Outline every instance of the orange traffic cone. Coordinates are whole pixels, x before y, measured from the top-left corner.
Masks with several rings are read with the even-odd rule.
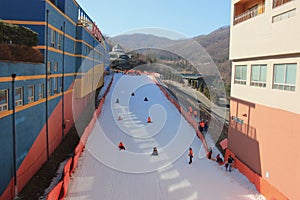
[[[152,123],[150,116],[149,116],[147,120],[147,123]]]

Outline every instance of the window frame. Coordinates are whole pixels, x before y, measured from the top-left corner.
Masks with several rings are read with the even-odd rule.
[[[266,85],[267,81],[263,82],[262,80],[256,81],[252,80],[253,76],[253,67],[255,66],[259,66],[259,80],[261,77],[261,69],[262,67],[266,67],[266,74],[265,72],[266,76],[265,79],[267,79],[267,64],[252,64],[251,67],[251,73],[250,82],[250,86],[262,87],[266,87]]]
[[[247,65],[235,65],[234,78],[234,84],[237,84],[246,85],[247,81]],[[240,77],[243,77],[243,70],[242,70],[245,66],[246,70],[245,79],[238,79],[236,78],[237,72],[237,68],[240,67],[241,67],[241,72]]]
[[[38,100],[40,100],[44,98],[44,83],[40,83],[42,84],[38,84]],[[40,90],[41,88],[41,92]]]
[[[293,0],[273,0],[272,7],[273,9],[283,5],[292,1],[295,1]]]
[[[291,18],[296,16],[296,9],[294,9],[296,8],[292,9],[288,11],[281,13],[272,17],[272,23],[280,22],[280,21]]]
[[[48,93],[48,97],[51,96],[52,96],[52,82],[50,77],[47,82],[48,86],[47,90],[48,89],[48,91],[47,91]]]
[[[297,70],[297,63],[278,63],[273,65],[273,74],[272,89],[288,91],[292,91],[294,92],[296,88],[296,83],[297,73],[295,73],[295,84],[287,84],[287,76],[286,78],[287,73],[288,65],[296,65],[296,72]],[[284,65],[284,74],[282,75],[283,77],[283,83],[275,83],[275,79],[276,73],[275,67],[280,65]]]
[[[58,62],[54,62],[53,67],[53,71],[57,72],[58,70]]]
[[[50,74],[51,72],[51,65],[52,65],[51,61],[48,61],[47,64],[47,73]]]
[[[23,105],[23,101],[24,95],[23,87],[18,87],[14,89],[16,90],[14,91],[16,91],[19,89],[21,90],[20,95],[20,99],[18,99],[16,98],[17,92],[16,92],[15,93],[15,106],[18,107]]]
[[[52,81],[53,81],[53,85],[52,83],[53,87],[53,92],[54,94],[58,94],[59,93],[58,88],[58,77],[54,77]]]
[[[33,85],[29,85],[28,88],[28,103],[31,103],[35,101],[35,94],[34,96],[35,92],[34,94],[35,90],[35,86]],[[32,89],[32,96],[29,96],[29,91],[31,87]]]
[[[1,89],[0,92],[3,91],[6,93],[6,102],[2,104],[0,104],[0,112],[7,111],[8,109],[9,104],[8,101],[8,89]]]
[[[63,35],[59,33],[58,34],[58,41],[57,48],[61,50],[62,48],[62,39]]]
[[[56,44],[55,46],[56,42],[56,31],[51,29],[51,47],[54,47],[55,48]]]

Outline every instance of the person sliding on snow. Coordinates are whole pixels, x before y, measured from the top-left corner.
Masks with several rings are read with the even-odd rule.
[[[193,163],[192,162],[193,155],[193,151],[192,148],[189,148],[189,154],[188,155],[190,159],[189,164]]]
[[[118,146],[119,148],[119,150],[126,150],[124,145],[121,141]]]
[[[155,148],[154,146],[153,151],[151,155],[153,156],[157,156],[158,155],[158,151],[156,147]]]

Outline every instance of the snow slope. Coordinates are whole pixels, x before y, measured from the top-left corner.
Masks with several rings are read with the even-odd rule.
[[[107,96],[99,119],[87,142],[85,150],[80,158],[76,172],[72,175],[66,199],[125,200],[168,200],[174,200],[178,199],[191,200],[200,199],[204,200],[239,199],[264,199],[247,179],[235,169],[230,173],[216,163],[205,158],[200,140],[196,137],[193,128],[184,120],[175,107],[165,97],[151,79],[147,75],[137,76],[132,76],[117,74]],[[192,164],[188,165],[188,147],[194,148],[194,159]],[[119,151],[117,145],[121,140],[125,145],[127,151]],[[158,148],[159,156],[150,156],[154,145]],[[152,118],[152,123],[147,123],[147,116]],[[146,96],[150,101],[143,101]],[[120,115],[123,120],[117,120]],[[120,103],[115,103],[118,98]],[[130,94],[134,92],[134,97]]]

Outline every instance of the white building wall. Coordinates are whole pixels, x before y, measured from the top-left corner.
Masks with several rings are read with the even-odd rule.
[[[232,72],[231,92],[231,96],[236,98],[270,107],[275,108],[286,110],[295,113],[300,114],[300,57],[296,57],[298,58],[281,59],[261,60],[257,61],[235,62],[232,63]],[[295,91],[289,91],[274,89],[272,89],[273,81],[273,65],[281,63],[292,63],[297,63],[296,86]],[[267,64],[267,74],[266,87],[250,86],[251,74],[251,64]],[[234,84],[234,66],[238,64],[239,65],[247,65],[247,78],[246,85]]]
[[[230,41],[230,59],[233,60],[247,58],[259,57],[273,55],[296,53],[300,53],[300,28],[299,24],[300,20],[300,0],[295,0],[272,9],[272,4],[273,0],[266,0],[265,5],[265,12],[257,16],[240,23],[231,26]],[[290,10],[296,9],[296,16],[276,22],[272,23],[272,17]],[[231,24],[233,22],[234,8],[234,4],[232,4]],[[236,4],[237,0],[233,0]]]
[[[273,9],[272,6],[272,0],[266,0],[265,7],[265,13],[257,16],[235,25],[231,25],[230,44],[230,58],[232,61],[232,73],[231,96],[240,99],[274,108],[277,108],[300,114],[300,32],[300,28],[299,24],[300,20],[300,0],[295,0]],[[297,63],[296,86],[295,91],[289,91],[274,89],[272,89],[273,83],[273,68],[274,64],[281,64],[284,63]],[[251,74],[251,64],[267,64],[267,83],[266,87],[262,87],[250,86]],[[247,78],[246,85],[234,84],[235,72],[235,65],[247,65]],[[296,8],[296,16],[273,23],[272,22],[272,17],[276,15],[290,10]],[[233,12],[231,14],[231,20],[233,23]],[[233,0],[233,3],[239,2],[237,0]],[[234,4],[232,5],[232,12],[234,9]]]

